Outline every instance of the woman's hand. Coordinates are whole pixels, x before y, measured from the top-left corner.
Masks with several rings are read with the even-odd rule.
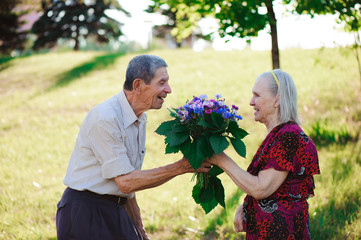
[[[243,226],[243,205],[240,205],[237,210],[235,216],[234,223],[234,227],[236,232],[242,232],[244,231]]]
[[[225,157],[227,155],[223,152],[221,152],[221,153],[217,155],[215,153],[209,160],[207,157],[207,161],[214,165],[217,165],[218,167],[218,163],[222,160],[221,159]]]

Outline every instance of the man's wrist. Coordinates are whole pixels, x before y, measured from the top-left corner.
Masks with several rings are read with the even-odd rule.
[[[176,175],[181,175],[189,172],[189,166],[188,168],[189,162],[188,163],[187,159],[183,158],[179,160],[175,163],[176,165],[176,172],[175,170]]]

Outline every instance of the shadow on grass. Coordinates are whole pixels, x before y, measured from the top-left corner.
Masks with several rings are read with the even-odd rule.
[[[1,57],[0,60],[0,71],[2,71],[9,67],[10,65],[11,67],[11,60],[15,59],[12,57]]]
[[[323,206],[316,209],[317,214],[311,217],[311,235],[313,239],[353,239],[353,236],[345,236],[345,232],[342,232],[345,226],[352,222],[352,221],[360,210],[361,201],[360,196],[359,189],[355,189],[352,191],[347,192],[340,196],[336,197],[339,198],[345,199],[342,201],[336,201],[336,198],[331,198],[326,205]]]
[[[310,127],[308,135],[315,143],[317,147],[326,147],[333,144],[340,144],[345,145],[350,142],[356,142],[358,137],[356,133],[356,135],[352,134],[348,128],[345,125],[341,126],[332,126],[327,119],[323,120],[319,119],[319,120],[315,121],[313,125]]]
[[[120,53],[113,53],[95,57],[91,60],[81,65],[75,67],[69,71],[59,75],[57,82],[54,85],[47,89],[47,91],[50,91],[55,89],[55,88],[67,86],[68,85],[74,81],[88,74],[93,71],[97,70],[101,70],[113,65],[116,59],[125,54],[122,52]]]
[[[239,205],[239,201],[243,193],[244,192],[239,189],[237,189],[234,193],[231,198],[229,198],[226,202],[226,208],[222,209],[222,211],[216,216],[211,220],[210,220],[208,225],[206,229],[205,230],[205,235],[208,236],[204,239],[217,239],[217,226],[223,226],[228,220],[227,221],[227,217],[230,213],[233,217]],[[234,229],[226,229],[226,231],[231,231]]]
[[[355,236],[351,236],[352,233],[345,233],[344,228],[354,220],[361,208],[361,193],[359,187],[355,187],[350,190],[347,188],[337,196],[332,196],[325,205],[316,208],[316,215],[311,215],[311,228],[312,238],[317,239],[356,239]],[[331,171],[333,181],[337,184],[349,184],[353,182],[352,178],[355,174],[353,170],[356,164],[361,165],[361,152],[360,143],[357,136],[356,142],[352,143],[353,145],[352,149],[346,156],[343,154],[338,155],[335,159],[332,159],[333,165],[326,171]],[[335,146],[342,148],[345,146]],[[333,187],[332,185],[327,187]]]

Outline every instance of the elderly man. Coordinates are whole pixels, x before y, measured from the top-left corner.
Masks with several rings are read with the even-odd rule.
[[[67,187],[58,205],[56,221],[58,239],[124,239],[128,240],[143,239],[148,239],[144,229],[139,209],[134,192],[141,190],[158,186],[181,174],[195,172],[185,158],[168,165],[148,170],[140,170],[142,165],[145,153],[146,111],[150,109],[160,109],[166,97],[171,91],[167,69],[167,65],[162,58],[151,55],[141,55],[132,59],[128,66],[123,91],[93,108],[88,114],[82,124],[71,156],[64,181]],[[207,162],[201,166],[198,172],[208,172],[211,165]]]

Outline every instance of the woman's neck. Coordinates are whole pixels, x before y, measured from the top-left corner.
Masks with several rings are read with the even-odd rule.
[[[266,124],[267,130],[267,136],[268,134],[268,133],[272,131],[274,127],[275,127],[280,124],[279,120],[275,118],[275,119],[272,120]]]

